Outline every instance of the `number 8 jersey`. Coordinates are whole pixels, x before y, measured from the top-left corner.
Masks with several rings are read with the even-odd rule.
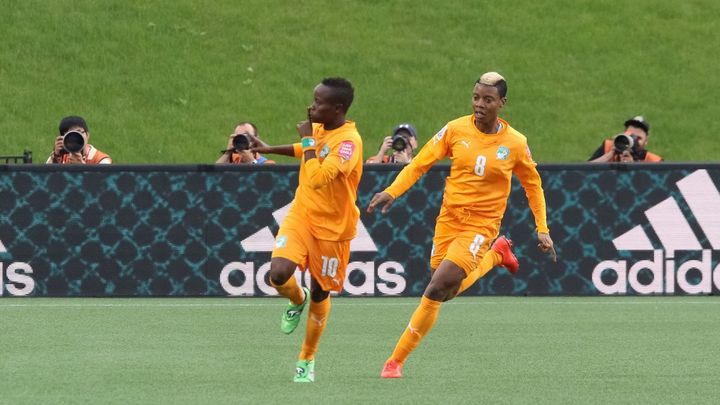
[[[473,115],[466,115],[450,122],[425,144],[420,152],[399,174],[395,180],[385,191],[395,198],[407,191],[436,161],[448,158],[452,161],[450,174],[447,178],[440,217],[451,218],[473,228],[484,228],[496,236],[507,205],[507,201],[511,188],[511,179],[513,172],[517,176],[526,192],[530,207],[533,213],[538,232],[548,232],[546,217],[546,206],[540,177],[528,146],[526,137],[514,129],[505,121],[498,118],[499,124],[497,133],[493,134],[482,133],[475,125]]]

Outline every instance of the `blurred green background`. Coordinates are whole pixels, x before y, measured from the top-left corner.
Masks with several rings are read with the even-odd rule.
[[[538,162],[584,162],[604,138],[621,132],[624,120],[642,113],[652,125],[649,149],[672,161],[714,161],[720,157],[718,96],[720,92],[718,68],[720,2],[710,0],[666,1],[639,0],[629,1],[576,0],[479,2],[466,0],[428,1],[272,1],[0,0],[0,155],[21,154],[24,148],[33,150],[35,163],[43,162],[51,150],[60,118],[76,114],[87,118],[93,144],[121,163],[211,163],[217,158],[237,120],[254,120],[263,138],[276,145],[296,141],[295,126],[311,102],[313,87],[325,76],[349,77],[356,89],[356,99],[348,117],[356,121],[365,141],[365,158],[376,152],[381,140],[400,122],[415,123],[423,143],[449,120],[469,113],[473,83],[484,71],[497,70],[509,80],[509,103],[500,115],[527,136]]]

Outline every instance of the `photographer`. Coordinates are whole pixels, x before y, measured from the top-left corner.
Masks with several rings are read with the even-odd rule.
[[[595,163],[618,162],[660,162],[664,160],[661,157],[646,150],[646,147],[648,142],[650,125],[642,116],[636,116],[624,122],[625,129],[624,133],[616,135],[613,139],[606,139],[602,145],[598,148],[590,158],[589,161]]]
[[[252,122],[240,122],[236,127],[234,131],[229,137],[227,146],[220,158],[214,163],[219,164],[225,163],[238,164],[274,164],[277,162],[267,159],[256,152],[254,153],[249,149],[258,146],[267,146],[264,142],[259,139],[257,128]]]
[[[90,136],[86,122],[82,117],[76,116],[69,116],[62,119],[59,125],[59,135],[55,140],[55,146],[53,152],[45,163],[52,164],[109,164],[113,162],[110,156],[98,150],[88,143]]]
[[[385,137],[377,154],[367,159],[366,163],[370,164],[377,163],[400,163],[405,164],[411,161],[414,155],[414,150],[418,147],[416,129],[410,124],[404,123],[397,126],[394,130],[392,136]]]

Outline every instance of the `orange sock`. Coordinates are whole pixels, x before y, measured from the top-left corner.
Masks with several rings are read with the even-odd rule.
[[[432,328],[439,313],[441,302],[432,300],[424,296],[421,299],[420,304],[413,314],[407,327],[401,336],[391,356],[391,359],[403,364],[409,354],[416,348],[422,339]]]
[[[282,285],[276,285],[270,280],[271,284],[277,290],[279,294],[289,299],[294,305],[298,305],[302,304],[305,298],[303,291],[299,286],[294,275],[293,275]]]
[[[299,357],[300,360],[313,360],[318,347],[320,339],[324,331],[331,306],[329,295],[324,301],[316,302],[311,300],[309,308],[308,320],[305,337]]]
[[[474,284],[477,280],[485,275],[493,268],[502,262],[502,256],[498,253],[490,249],[484,256],[481,262],[462,282],[457,294],[458,295]]]

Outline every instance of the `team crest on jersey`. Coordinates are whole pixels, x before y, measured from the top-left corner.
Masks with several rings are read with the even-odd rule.
[[[320,159],[321,158],[325,158],[330,152],[330,149],[328,145],[325,145],[321,150],[319,154]]]
[[[500,146],[497,151],[496,154],[496,158],[500,160],[505,160],[508,158],[509,154],[509,150],[508,148],[504,146]]]
[[[282,248],[286,246],[287,242],[287,237],[283,235],[284,236],[279,236],[277,237],[275,247],[278,248]]]

